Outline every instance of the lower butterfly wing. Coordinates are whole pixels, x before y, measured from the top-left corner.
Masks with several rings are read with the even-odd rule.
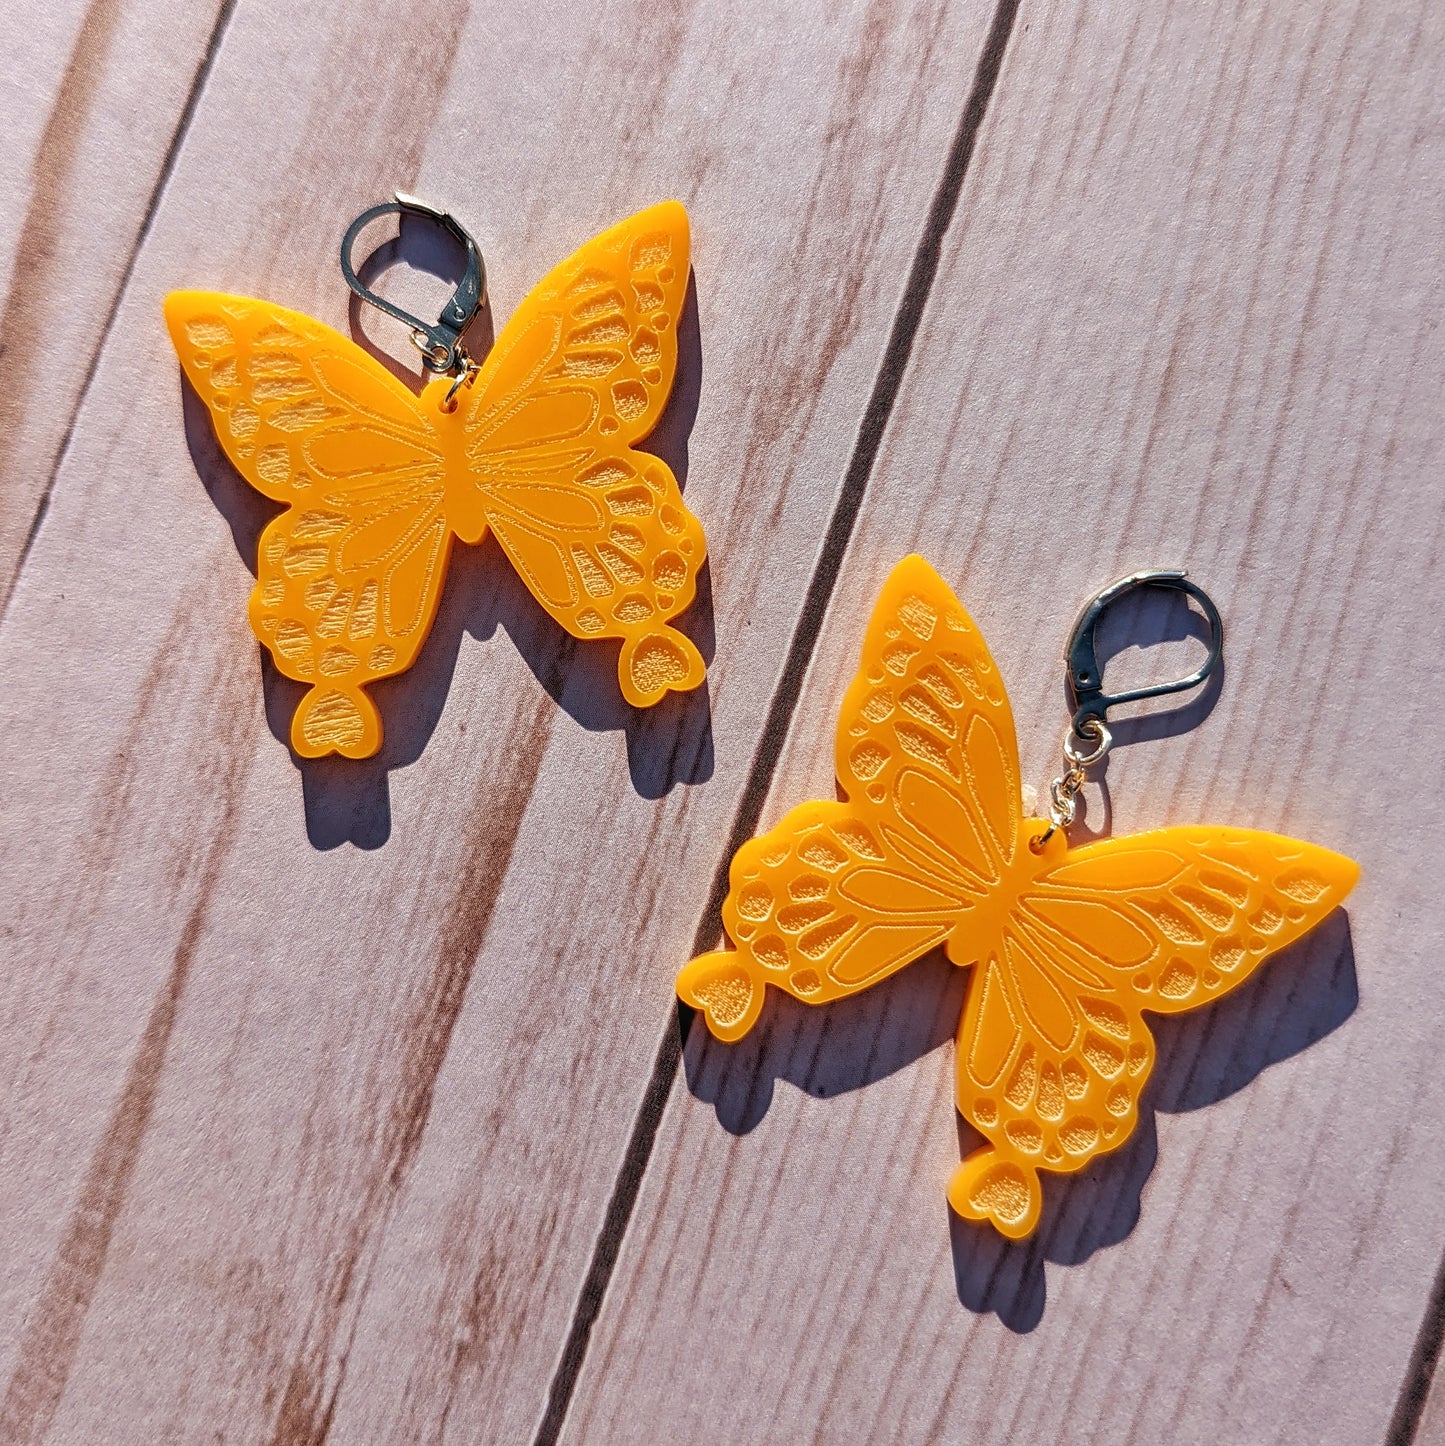
[[[411,667],[436,611],[451,540],[444,513],[443,449],[433,425],[413,394],[355,343],[306,316],[259,300],[205,292],[176,292],[166,298],[166,321],[186,375],[209,411],[226,455],[254,488],[289,507],[262,532],[249,618],[283,674],[312,684],[292,719],[291,744],[302,755],[370,756],[381,746],[381,720],[363,685]]]
[[[253,628],[285,675],[312,684],[293,717],[290,742],[300,756],[317,757],[333,752],[360,759],[377,753],[382,743],[381,717],[363,686],[410,668],[424,641],[437,608],[451,543],[438,480],[387,490],[383,497],[324,494],[318,508],[291,508],[265,528],[259,546],[259,580],[250,600],[249,613]]]
[[[711,1032],[725,1041],[737,1040],[751,1028],[762,1008],[765,984],[771,984],[808,1003],[821,1003],[863,990],[945,941],[967,897],[948,877],[925,872],[890,848],[853,804],[826,800],[797,806],[771,831],[746,843],[734,857],[723,915],[725,929],[738,948],[703,955],[685,967],[676,981],[681,999],[704,1012]]]
[[[688,690],[702,683],[706,667],[694,644],[667,622],[691,604],[706,548],[702,527],[684,504],[674,475],[663,461],[634,447],[658,424],[678,368],[677,326],[689,275],[688,221],[682,205],[669,201],[636,214],[589,242],[549,274],[530,294],[507,325],[476,380],[464,416],[466,464],[448,490],[448,514],[458,535],[473,542],[489,527],[536,598],[563,627],[579,638],[621,638],[619,678],[624,696],[637,707],[655,703],[670,690]]]
[[[1325,849],[1268,833],[1220,827],[1183,827],[1093,844],[1063,854],[1020,893],[996,951],[985,961],[970,993],[958,1037],[958,1106],[991,1142],[961,1165],[949,1190],[954,1208],[967,1217],[989,1219],[1011,1237],[1029,1233],[1036,1222],[1041,1201],[1038,1170],[1073,1171],[1128,1138],[1156,1055],[1143,1011],[1173,1013],[1198,1007],[1244,983],[1268,956],[1302,936],[1341,902],[1357,879],[1357,865]]]
[[[877,601],[865,639],[860,668],[844,699],[836,739],[836,766],[847,800],[804,804],[790,812],[776,828],[744,845],[733,860],[722,922],[737,948],[703,956],[683,969],[676,986],[684,1000],[705,1011],[710,1029],[722,1039],[736,1039],[756,1021],[767,982],[813,1004],[864,990],[939,944],[970,963],[969,940],[989,932],[976,918],[995,894],[1021,838],[1016,745],[1008,701],[983,639],[948,587],[922,558],[910,556],[893,569]]]

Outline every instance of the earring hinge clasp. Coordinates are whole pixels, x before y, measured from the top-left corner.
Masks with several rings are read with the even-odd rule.
[[[1099,593],[1081,612],[1071,633],[1065,654],[1069,683],[1076,709],[1072,726],[1075,736],[1096,737],[1098,727],[1105,724],[1108,711],[1125,703],[1187,691],[1202,684],[1218,666],[1222,654],[1223,627],[1218,609],[1205,591],[1187,578],[1185,571],[1173,569],[1141,570],[1118,580]],[[1113,602],[1133,591],[1150,586],[1183,591],[1199,605],[1209,626],[1208,653],[1202,664],[1185,678],[1115,693],[1105,693],[1095,636],[1102,615]]]
[[[360,298],[409,326],[413,342],[422,353],[425,367],[436,374],[465,374],[472,364],[462,343],[462,336],[486,300],[485,264],[475,241],[455,217],[423,201],[398,191],[393,200],[367,209],[350,224],[341,243],[340,266],[348,285]],[[467,259],[464,274],[437,321],[430,324],[414,316],[369,289],[360,280],[351,262],[351,250],[360,231],[376,218],[392,213],[426,219],[443,228],[464,247]]]

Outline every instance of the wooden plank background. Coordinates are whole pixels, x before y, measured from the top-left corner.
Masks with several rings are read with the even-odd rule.
[[[1441,1339],[1440,839],[1431,826],[1440,735],[1445,228],[1445,20],[1427,0],[1201,7],[1015,1],[666,11],[621,4],[403,13],[377,5],[99,1],[7,16],[0,431],[0,575],[18,574],[0,623],[0,1001],[1,1438],[8,1441],[1046,1440],[1445,1441],[1434,1367]],[[951,578],[989,637],[1014,697],[1026,776],[1047,781],[1064,717],[1057,652],[1079,601],[1129,567],[1184,562],[1221,603],[1231,632],[1226,679],[1181,731],[1139,727],[1090,798],[1089,830],[1205,818],[1286,829],[1354,854],[1366,873],[1346,912],[1214,1011],[1162,1028],[1156,1124],[1052,1198],[1037,1241],[1018,1248],[948,1217],[942,1190],[957,1153],[950,1044],[965,976],[930,958],[860,999],[813,1012],[775,997],[754,1039],[725,1049],[694,1029],[679,1057],[673,971],[717,936],[717,883],[732,837],[831,787],[827,739],[878,580],[912,547]],[[547,266],[609,220],[668,194],[693,214],[695,287],[678,395],[659,441],[710,534],[710,585],[688,624],[712,661],[707,694],[634,718],[616,696],[612,659],[559,638],[489,546],[459,552],[433,638],[414,673],[380,691],[389,744],[376,763],[296,765],[282,742],[293,696],[260,662],[243,617],[262,509],[185,406],[158,304],[178,284],[253,292],[347,324],[334,247],[348,218],[400,186],[456,209],[483,244],[499,322]],[[1118,640],[1164,639],[1139,670],[1182,656],[1178,616],[1142,613]],[[64,345],[38,355],[11,345],[39,329]]]
[[[1188,563],[1228,618],[1227,674],[1216,705],[1194,730],[1119,750],[1108,769],[1113,831],[1207,818],[1294,831],[1353,853],[1365,871],[1348,911],[1217,1009],[1162,1026],[1156,1124],[1117,1156],[1059,1189],[1036,1242],[1016,1247],[946,1216],[942,1189],[958,1151],[948,1034],[960,991],[945,962],[826,1013],[773,1000],[757,1043],[723,1048],[695,1029],[573,1410],[578,1438],[688,1439],[733,1396],[750,1404],[743,1440],[782,1440],[800,1419],[828,1440],[1379,1441],[1391,1421],[1440,1255],[1439,1197],[1445,1177],[1438,1054],[1441,840],[1429,829],[1401,852],[1400,819],[1414,817],[1439,734],[1441,621],[1419,607],[1445,580],[1441,551],[1441,132],[1436,122],[1445,32],[1433,7],[1121,8],[1090,19],[1065,3],[1022,8],[995,99],[765,816],[831,786],[827,740],[872,597],[893,558],[919,547],[958,582],[1012,689],[1026,774],[1043,784],[1054,770],[1062,712],[1058,651],[1079,602],[1101,581],[1140,565]]]
[[[122,284],[188,118],[189,106],[205,81],[221,0],[90,0],[89,5],[9,6],[0,15],[0,82],[4,96],[5,144],[0,154],[0,420],[0,600],[4,599],[54,478],[56,463],[114,314]]]

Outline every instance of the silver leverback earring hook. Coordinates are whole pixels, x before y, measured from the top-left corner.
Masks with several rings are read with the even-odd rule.
[[[1158,569],[1138,571],[1116,581],[1099,593],[1082,611],[1071,632],[1065,655],[1070,688],[1076,710],[1073,719],[1073,733],[1080,737],[1095,737],[1106,724],[1107,711],[1125,703],[1187,691],[1204,683],[1221,661],[1223,634],[1221,615],[1210,597],[1181,570]],[[1102,615],[1113,603],[1130,592],[1149,586],[1181,591],[1198,604],[1209,626],[1208,653],[1201,666],[1182,679],[1111,694],[1104,691],[1095,637]]]
[[[408,325],[412,339],[422,353],[424,366],[434,373],[464,376],[475,366],[462,344],[462,336],[486,300],[485,264],[475,241],[456,218],[414,197],[396,191],[394,200],[367,209],[350,224],[341,243],[340,265],[348,286],[363,300]],[[360,280],[351,262],[351,250],[360,231],[376,218],[393,213],[427,219],[442,227],[464,247],[466,254],[465,273],[435,324],[427,324],[367,288]]]
[[[1136,572],[1116,581],[1099,593],[1081,612],[1070,635],[1064,656],[1075,711],[1063,745],[1065,770],[1050,786],[1049,827],[1029,845],[1040,854],[1055,833],[1073,823],[1088,767],[1103,760],[1114,742],[1106,719],[1110,709],[1126,703],[1190,690],[1202,684],[1218,666],[1222,655],[1223,626],[1219,611],[1207,594],[1179,570],[1159,569]],[[1198,603],[1209,625],[1208,653],[1202,665],[1184,678],[1116,693],[1105,693],[1095,636],[1102,616],[1110,605],[1131,591],[1151,586],[1181,591]]]

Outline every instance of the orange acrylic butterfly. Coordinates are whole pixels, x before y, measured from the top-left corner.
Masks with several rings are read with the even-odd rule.
[[[670,201],[640,212],[589,242],[549,274],[524,301],[452,411],[442,405],[453,382],[438,376],[418,396],[351,340],[302,314],[256,299],[199,291],[172,292],[164,304],[167,324],[186,375],[211,414],[223,449],[249,483],[288,508],[263,531],[249,619],[283,674],[311,685],[292,718],[291,743],[299,755],[368,757],[381,747],[382,721],[364,686],[410,668],[434,619],[454,536],[475,544],[490,530],[538,602],[574,637],[621,639],[619,674],[623,696],[640,708],[702,683],[706,665],[691,641],[666,623],[692,602],[705,539],[666,463],[634,448],[658,423],[678,366],[677,326],[689,273],[688,221],[682,205]]]
[[[704,955],[683,968],[676,987],[722,1041],[737,1040],[757,1021],[768,983],[812,1004],[864,990],[938,945],[973,972],[957,1037],[957,1107],[989,1142],[959,1165],[948,1190],[953,1209],[1019,1239],[1036,1227],[1042,1202],[1040,1171],[1073,1172],[1130,1136],[1155,1052],[1143,1012],[1174,1013],[1196,1008],[1238,986],[1270,954],[1299,937],[1341,902],[1358,876],[1356,864],[1321,847],[1262,832],[1226,827],[1173,827],[1071,849],[1058,829],[1039,847],[1049,822],[1023,817],[1014,725],[1007,695],[981,634],[947,586],[923,559],[911,555],[896,567],[883,589],[866,635],[860,671],[845,696],[836,737],[836,766],[845,800],[804,803],[733,859],[723,924],[738,948]]]

